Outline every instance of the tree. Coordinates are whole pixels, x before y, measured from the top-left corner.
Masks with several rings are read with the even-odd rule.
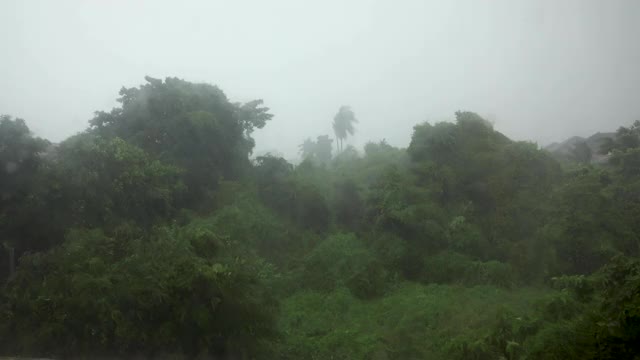
[[[63,182],[61,188],[65,202],[63,210],[69,218],[66,226],[113,226],[123,221],[132,221],[145,226],[150,226],[162,219],[166,219],[173,215],[179,201],[184,194],[185,188],[181,178],[183,170],[175,166],[154,159],[141,149],[117,137],[106,139],[91,133],[84,133],[72,137],[61,143],[58,150],[60,157],[56,170],[58,178],[70,173],[75,175]]]
[[[623,151],[640,147],[640,120],[636,120],[629,128],[623,127],[619,128],[616,134],[615,143],[615,149]]]
[[[364,204],[357,185],[352,179],[345,179],[336,183],[335,186],[333,204],[335,215],[335,221],[347,229],[354,230],[358,230],[359,227],[364,215]]]
[[[635,121],[633,125],[629,127],[623,127],[619,128],[614,139],[604,143],[601,148],[601,152],[610,155],[609,162],[613,167],[617,173],[621,175],[626,179],[631,181],[635,180],[640,173],[640,121]]]
[[[24,120],[18,118],[14,120],[9,115],[2,115],[0,118],[0,208],[5,209],[11,201],[17,201],[29,191],[29,187],[42,163],[40,155],[46,149],[49,144],[46,140],[33,137],[29,129]]]
[[[591,163],[592,157],[592,152],[590,148],[586,142],[582,141],[575,144],[572,149],[571,152],[572,157],[580,164],[587,164]]]
[[[293,171],[293,166],[282,158],[271,156],[261,156],[256,158],[254,165],[255,180],[258,188],[258,194],[263,203],[281,213],[285,213],[290,210],[293,199],[293,195],[292,186],[290,182],[290,176]]]
[[[355,133],[354,123],[358,122],[352,109],[348,106],[341,106],[338,112],[334,117],[333,126],[334,132],[338,141],[338,151],[342,151],[343,147],[343,141],[349,136]]]
[[[314,157],[316,148],[316,143],[310,138],[306,138],[303,143],[298,146],[299,148],[299,153],[300,153],[303,160],[307,159],[312,158]]]
[[[253,151],[254,143],[250,133],[256,128],[262,128],[272,116],[261,100],[254,100],[245,104],[231,103],[220,89],[212,85],[191,83],[177,78],[156,79],[145,77],[148,83],[137,88],[121,88],[119,101],[122,105],[108,113],[99,111],[90,122],[91,131],[107,139],[118,137],[140,148],[153,157],[176,165],[184,169],[183,180],[188,190],[185,205],[191,207],[205,204],[207,199],[221,179],[232,180],[240,178],[250,170],[249,154]]]
[[[269,289],[264,283],[262,274],[268,270],[260,260],[233,241],[214,231],[202,221],[195,221],[183,227],[158,227],[148,233],[129,225],[112,229],[112,236],[99,229],[71,229],[62,245],[47,252],[24,256],[14,279],[8,283],[0,307],[0,349],[17,353],[48,353],[64,358],[103,355],[125,355],[140,353],[152,358],[178,351],[190,358],[205,352],[214,358],[254,358],[261,341],[272,333],[274,312]]]
[[[317,139],[315,152],[317,160],[321,163],[327,164],[331,161],[332,157],[332,147],[333,139],[330,139],[327,135],[317,136]]]
[[[314,141],[309,138],[306,139],[303,143],[299,145],[299,151],[301,154],[303,160],[309,160],[316,161],[323,164],[327,164],[331,161],[332,157],[332,147],[333,139],[330,139],[327,134],[326,135],[318,136],[316,141]]]
[[[45,140],[33,137],[24,120],[18,118],[14,119],[7,115],[0,115],[0,237],[3,243],[3,248],[7,250],[10,265],[10,269],[0,268],[0,275],[7,270],[12,274],[15,269],[15,258],[16,254],[15,247],[19,247],[18,256],[24,251],[18,242],[28,242],[26,234],[33,230],[33,216],[34,191],[41,177],[42,160],[40,154],[45,151],[49,143]]]
[[[556,190],[553,197],[553,209],[548,221],[543,230],[546,238],[550,240],[558,261],[558,271],[567,274],[589,274],[598,269],[627,244],[638,243],[635,234],[629,227],[634,221],[626,222],[621,208],[622,202],[615,200],[607,190],[610,180],[602,170],[584,167],[567,174],[563,185]]]

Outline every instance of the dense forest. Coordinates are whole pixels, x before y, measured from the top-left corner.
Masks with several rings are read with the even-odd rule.
[[[246,103],[232,103],[218,87],[170,78],[163,80],[147,77],[145,85],[120,90],[119,106],[108,112],[96,112],[85,130],[55,145],[32,134],[24,120],[4,115],[0,120],[0,281],[0,354],[65,358],[332,359],[639,359],[640,347],[640,122],[619,129],[613,138],[604,139],[597,151],[606,161],[592,163],[592,149],[579,142],[562,160],[532,143],[511,140],[474,112],[457,111],[454,122],[416,124],[409,146],[402,150],[377,139],[359,150],[344,142],[367,122],[348,106],[339,107],[332,122],[335,134],[313,134],[301,139],[299,165],[271,155],[253,157],[252,131],[267,126],[273,115],[260,99]]]

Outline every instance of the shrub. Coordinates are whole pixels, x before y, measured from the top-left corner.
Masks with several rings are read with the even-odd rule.
[[[318,245],[307,257],[305,261],[303,276],[304,283],[312,289],[330,291],[340,286],[347,286],[357,297],[371,297],[382,293],[387,285],[388,272],[376,258],[372,252],[353,234],[338,234],[329,237]]]
[[[13,341],[0,344],[6,350],[29,355],[57,355],[62,356],[126,354],[145,353],[150,355],[175,351],[190,355],[205,353],[230,355],[241,350],[251,352],[256,349],[262,338],[271,334],[273,312],[269,294],[263,285],[264,265],[255,259],[235,253],[232,242],[223,242],[215,235],[205,230],[159,228],[141,238],[129,238],[130,230],[109,237],[99,230],[76,229],[70,232],[63,245],[48,252],[23,257],[17,275],[8,285],[2,303],[0,338]],[[203,244],[217,242],[213,252],[196,252]]]
[[[484,262],[472,260],[470,257],[454,252],[445,251],[432,256],[425,257],[423,264],[424,266],[422,280],[426,282],[441,283],[463,283],[469,285],[477,285],[482,284],[491,285],[509,288],[514,285],[515,280],[511,266],[507,264],[497,261],[490,261]]]

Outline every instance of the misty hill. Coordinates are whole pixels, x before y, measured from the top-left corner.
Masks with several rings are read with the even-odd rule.
[[[592,163],[604,163],[608,157],[605,155],[600,154],[600,147],[605,139],[615,139],[615,132],[599,132],[589,137],[585,138],[578,136],[574,136],[560,143],[553,143],[543,148],[559,158],[565,160],[573,158],[573,151],[576,146],[581,143],[586,143],[592,154]]]

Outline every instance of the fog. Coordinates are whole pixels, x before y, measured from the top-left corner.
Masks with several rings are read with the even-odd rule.
[[[414,125],[425,120],[436,121],[451,119],[456,110],[472,110],[492,120],[498,130],[515,139],[536,141],[542,145],[576,135],[587,136],[598,131],[610,131],[640,118],[640,41],[640,1],[573,0],[569,1],[365,1],[287,1],[40,1],[4,0],[0,5],[0,112],[24,118],[36,134],[56,142],[85,128],[94,111],[112,109],[120,86],[134,87],[144,82],[144,75],[160,78],[171,76],[219,85],[233,102],[263,98],[276,117],[255,135],[257,152],[276,150],[290,158],[296,156],[297,147],[305,138],[332,133],[331,119],[341,105],[351,105],[359,120],[356,135],[347,142],[359,147],[369,140],[385,139],[395,146],[407,146]]]

